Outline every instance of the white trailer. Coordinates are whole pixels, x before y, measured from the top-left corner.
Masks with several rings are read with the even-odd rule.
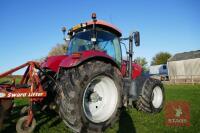
[[[200,50],[196,50],[198,51],[192,51],[188,52],[178,53],[173,56],[169,59],[167,64],[169,72],[168,71],[170,81],[173,83],[200,83]]]
[[[156,65],[150,66],[149,70],[149,74],[153,77],[157,79],[164,80],[168,80],[168,72],[167,65],[165,64],[159,64],[161,65]]]

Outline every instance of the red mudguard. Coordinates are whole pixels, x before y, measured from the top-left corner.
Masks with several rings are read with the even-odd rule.
[[[94,59],[108,61],[112,63],[117,66],[117,65],[113,59],[109,56],[106,53],[106,52],[94,50],[87,50],[89,51],[85,51],[78,53],[72,53],[74,54],[67,56],[69,55],[54,56],[48,57],[41,65],[42,68],[46,68],[52,70],[54,72],[58,72],[59,68],[61,67],[68,68],[76,66],[87,60]],[[120,67],[119,65],[118,67]]]

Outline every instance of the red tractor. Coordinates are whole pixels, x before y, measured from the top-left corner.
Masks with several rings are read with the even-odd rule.
[[[158,80],[148,77],[142,76],[142,68],[132,61],[133,51],[133,42],[139,47],[140,41],[139,32],[132,32],[128,38],[121,38],[122,34],[116,27],[103,21],[96,19],[96,14],[92,14],[92,21],[80,24],[75,26],[68,31],[69,43],[67,50],[66,55],[54,56],[48,57],[40,64],[32,62],[27,63],[28,69],[25,73],[21,85],[28,84],[27,90],[28,90],[31,96],[27,95],[24,97],[29,97],[32,101],[29,108],[28,117],[23,117],[18,121],[17,130],[19,132],[27,131],[29,132],[33,131],[34,127],[32,123],[35,123],[31,106],[36,103],[44,105],[53,105],[54,109],[57,109],[60,116],[66,125],[76,132],[101,132],[111,125],[118,119],[121,109],[128,106],[134,107],[140,111],[151,113],[157,113],[162,110],[164,101],[164,89],[162,83]],[[123,60],[121,46],[125,40],[129,41],[129,48],[127,52],[128,60]],[[16,95],[9,97],[6,88],[10,88],[4,84],[0,88],[0,97],[5,99],[8,98],[17,98]],[[16,70],[14,69],[0,76],[0,78]],[[14,85],[13,90],[17,91],[16,85]],[[34,73],[34,69],[38,69],[37,73]],[[63,28],[63,32],[66,33],[66,28]],[[32,78],[30,73],[31,73],[36,76]],[[21,86],[18,91],[24,87],[26,86]],[[31,67],[30,63],[35,64]],[[1,95],[4,91],[4,97]],[[18,92],[19,94],[25,90]],[[23,124],[25,120],[26,124]],[[25,125],[26,128],[22,127]]]

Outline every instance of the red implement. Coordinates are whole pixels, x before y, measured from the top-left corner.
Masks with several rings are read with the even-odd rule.
[[[25,67],[27,67],[27,68],[20,82],[20,84],[15,84],[15,82],[12,84],[0,84],[0,99],[3,98],[22,98],[27,97],[31,98],[32,101],[39,101],[46,97],[46,91],[44,91],[40,82],[39,75],[38,77],[37,69],[40,69],[39,63],[30,61],[31,62],[28,62],[15,68],[1,74],[0,73],[0,78],[3,78]]]
[[[6,100],[12,100],[15,98],[23,98],[27,97],[28,98],[30,103],[29,104],[30,107],[28,111],[28,117],[24,117],[26,118],[26,122],[25,126],[28,127],[32,122],[34,118],[33,110],[32,109],[32,105],[36,102],[41,102],[47,95],[46,91],[44,91],[40,81],[40,79],[38,75],[38,70],[40,70],[40,66],[39,63],[31,61],[30,61],[15,68],[1,74],[0,75],[0,79],[3,78],[4,78],[21,69],[27,67],[27,68],[19,84],[15,84],[15,80],[13,80],[13,82],[9,84],[7,83],[0,83],[0,104]]]

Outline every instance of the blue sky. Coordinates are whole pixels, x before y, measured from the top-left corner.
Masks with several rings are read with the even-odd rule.
[[[150,62],[153,56],[160,51],[166,51],[175,54],[175,53],[200,49],[200,0],[125,0],[121,1],[113,0],[98,0],[75,0],[71,1],[63,0],[0,0],[0,73],[6,70],[21,64],[29,60],[37,59],[46,56],[52,47],[59,43],[63,42],[63,37],[60,30],[63,25],[69,28],[76,24],[89,20],[92,12],[97,12],[97,18],[107,21],[117,26],[122,32],[125,37],[132,31],[136,30],[140,31],[141,37],[141,46],[133,49],[135,50],[135,57],[140,56],[145,57]]]

